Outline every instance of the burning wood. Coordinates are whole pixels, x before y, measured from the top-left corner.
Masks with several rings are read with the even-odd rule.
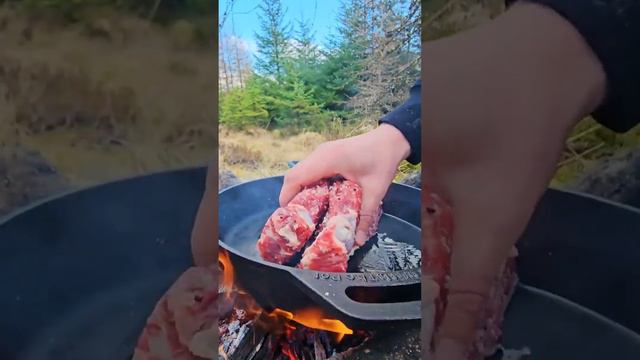
[[[195,360],[215,359],[230,360],[313,360],[332,360],[351,359],[373,337],[373,333],[351,329],[338,320],[327,318],[320,309],[311,308],[294,313],[281,309],[268,312],[260,308],[252,297],[234,284],[233,268],[227,253],[220,251],[220,268],[210,267],[194,267],[185,271],[158,302],[141,335],[134,355],[133,360],[147,359],[162,360],[176,359]],[[214,321],[218,314],[218,333],[219,347],[216,343]],[[215,279],[219,273],[221,280],[217,285]]]
[[[311,308],[294,313],[281,309],[268,312],[260,308],[252,298],[233,283],[233,267],[226,251],[220,251],[219,258],[223,273],[218,308],[220,312],[219,325],[220,344],[218,360],[322,360],[339,359],[338,355],[348,353],[350,349],[358,347],[372,337],[371,333],[352,330],[339,320],[326,318],[320,309]]]
[[[328,360],[359,346],[369,339],[372,335],[366,332],[358,332],[354,335],[340,336],[328,331],[309,328],[295,323],[278,315],[263,312],[253,315],[253,319],[241,324],[231,317],[220,320],[220,330],[221,342],[219,359],[241,360]]]

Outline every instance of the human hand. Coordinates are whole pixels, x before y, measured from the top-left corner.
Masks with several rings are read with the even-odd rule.
[[[596,108],[604,96],[606,81],[601,65],[576,30],[555,12],[541,6],[527,3],[518,3],[504,15],[489,23],[474,30],[435,42],[423,44],[423,147],[424,191],[436,192],[452,206],[455,225],[448,299],[443,321],[436,336],[436,360],[464,360],[474,338],[478,317],[492,282],[513,245],[522,234],[539,199],[546,190],[563,150],[566,137],[575,123]]]
[[[329,142],[320,145],[308,156],[285,174],[284,181],[279,200],[281,206],[285,206],[304,186],[321,179],[340,175],[359,184],[363,190],[363,199],[361,211],[361,216],[356,235],[356,242],[364,241],[370,224],[396,173],[399,163],[410,155],[410,148],[409,144],[400,131],[391,125],[383,124],[377,128],[367,133],[353,137]]]
[[[216,204],[217,191],[216,184],[217,172],[213,162],[208,167],[206,180],[205,191],[197,212],[191,236],[191,246],[193,259],[196,266],[207,266],[217,261],[218,246],[217,231],[216,225],[217,221],[218,211]],[[214,267],[214,271],[217,271],[217,267]]]

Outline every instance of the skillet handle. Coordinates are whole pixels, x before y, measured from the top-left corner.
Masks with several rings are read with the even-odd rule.
[[[439,293],[439,287],[433,280],[426,278],[421,282],[422,277],[419,269],[379,273],[329,273],[295,269],[292,273],[306,288],[306,292],[312,296],[316,302],[328,311],[333,313],[348,323],[368,324],[374,322],[417,320],[422,319],[422,309],[430,312],[434,309],[423,308],[421,303],[432,304]],[[428,295],[431,299],[426,299],[391,302],[387,300],[371,302],[382,298],[388,299],[401,297],[408,292],[415,293],[422,286],[421,295]],[[366,302],[357,301],[351,297],[359,292],[370,295]]]

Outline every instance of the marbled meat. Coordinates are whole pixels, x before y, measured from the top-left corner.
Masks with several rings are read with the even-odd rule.
[[[331,272],[346,272],[348,260],[354,251],[365,243],[356,243],[356,231],[360,216],[360,211],[362,203],[362,188],[355,182],[348,180],[343,180],[331,184],[328,210],[316,239],[304,252],[298,267],[300,268]],[[375,234],[381,214],[381,207],[379,207],[370,227],[366,240]]]
[[[438,285],[440,294],[434,299],[435,312],[431,328],[435,329],[433,336],[441,323],[446,306],[447,286],[450,274],[450,266],[454,226],[452,208],[441,198],[435,194],[423,192],[423,205],[426,209],[423,220],[423,283],[425,278],[433,279]],[[515,268],[515,259],[518,251],[514,248],[511,254],[502,267],[502,271],[493,283],[479,322],[474,341],[468,355],[468,360],[479,360],[492,355],[498,348],[502,335],[502,328],[505,311],[515,289],[518,279]],[[430,346],[433,347],[433,337]]]
[[[192,267],[183,273],[158,302],[149,317],[139,338],[133,354],[132,360],[190,360],[217,359],[217,351],[215,338],[217,334],[217,313],[218,285],[216,270],[212,267]]]
[[[313,234],[325,213],[329,204],[329,185],[327,181],[322,181],[305,188],[300,192],[284,207],[278,208],[269,218],[262,231],[257,244],[258,252],[263,259],[274,263],[283,264],[289,261],[293,256],[301,251]]]

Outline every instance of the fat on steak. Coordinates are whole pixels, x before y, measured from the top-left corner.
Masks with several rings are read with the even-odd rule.
[[[136,345],[132,360],[190,360],[217,359],[217,350],[215,346],[217,333],[217,318],[218,282],[216,269],[212,267],[191,267],[183,273],[159,300],[148,319]]]
[[[423,236],[423,284],[428,278],[438,284],[439,292],[438,296],[431,298],[431,304],[435,310],[431,319],[432,325],[426,328],[436,329],[430,334],[431,338],[429,349],[433,346],[433,338],[441,322],[447,305],[446,301],[451,259],[454,225],[452,208],[441,198],[435,194],[423,192],[423,207],[425,207],[422,232]],[[505,262],[499,275],[494,281],[487,299],[475,334],[475,338],[467,358],[471,360],[479,360],[490,356],[496,352],[502,337],[502,329],[504,314],[515,289],[518,279],[515,264],[517,251],[514,247],[509,257]]]
[[[299,193],[284,207],[278,208],[269,218],[262,231],[256,246],[261,258],[268,261],[280,264],[286,263],[296,254],[301,251],[311,237],[326,211],[329,204],[329,183],[324,180],[305,188]]]
[[[360,211],[362,203],[362,188],[355,182],[348,180],[342,180],[331,184],[328,210],[316,239],[304,252],[298,267],[300,268],[331,272],[346,272],[349,258],[357,248],[361,247],[365,243],[356,243],[356,231],[360,218]],[[370,226],[367,239],[375,234],[381,214],[381,207],[379,207]]]

